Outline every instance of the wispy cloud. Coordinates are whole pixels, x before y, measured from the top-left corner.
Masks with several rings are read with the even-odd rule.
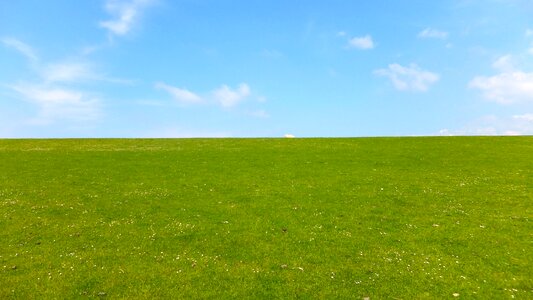
[[[510,72],[515,70],[516,69],[513,62],[513,58],[512,55],[506,55],[499,57],[492,65],[493,68],[500,71],[505,72]]]
[[[420,38],[424,38],[443,39],[447,39],[449,35],[449,33],[444,31],[437,30],[437,29],[430,28],[426,28],[418,34],[419,39]]]
[[[517,120],[521,120],[529,122],[533,122],[533,113],[529,113],[520,115],[515,115],[514,114],[513,119]]]
[[[234,89],[226,85],[224,85],[212,91],[205,96],[201,96],[196,93],[186,89],[175,87],[161,82],[155,84],[155,88],[161,90],[165,91],[171,95],[179,104],[194,104],[209,103],[216,104],[225,108],[232,108],[251,96],[251,88],[245,83],[240,84],[237,88]]]
[[[165,91],[171,95],[178,103],[183,104],[197,104],[205,102],[200,96],[186,89],[179,88],[163,83],[156,83],[154,88]]]
[[[133,27],[140,17],[143,10],[154,3],[154,0],[107,0],[105,4],[105,8],[108,13],[112,15],[112,19],[99,22],[99,26],[108,30],[111,34],[119,36],[125,35],[130,32]]]
[[[234,89],[231,88],[226,85],[222,85],[220,88],[213,91],[214,100],[222,106],[227,108],[232,107],[236,105],[244,100],[250,96],[251,92],[250,87],[245,83],[241,83],[238,88]]]
[[[525,36],[528,37],[532,37],[533,35],[533,29],[527,29],[525,32]]]
[[[130,84],[134,81],[125,79],[110,77],[100,73],[94,68],[94,64],[88,61],[82,59],[78,60],[68,60],[50,63],[42,60],[37,56],[35,50],[27,44],[17,39],[11,38],[5,38],[0,40],[5,46],[15,49],[28,59],[33,62],[32,67],[32,71],[38,74],[44,83],[66,83],[96,81],[102,81],[123,84]]]
[[[99,81],[124,84],[129,84],[131,81],[109,77],[98,72],[90,61],[80,60],[68,60],[51,63],[38,57],[32,47],[16,39],[2,39],[3,43],[16,49],[33,62],[30,70],[37,78],[29,82],[5,85],[16,95],[19,100],[31,103],[37,107],[38,115],[31,123],[35,125],[44,125],[58,121],[79,122],[85,122],[97,120],[103,115],[101,101],[90,92],[84,91],[81,86]]]
[[[349,48],[353,48],[363,50],[369,50],[374,48],[375,44],[371,36],[370,35],[367,35],[359,37],[354,37],[350,39],[349,38],[348,44]]]
[[[23,42],[17,39],[13,38],[4,38],[0,41],[6,46],[12,48],[16,50],[27,58],[33,61],[37,61],[38,57],[35,51],[30,46]]]
[[[346,35],[348,34],[344,31],[339,31],[338,33],[337,31],[337,36],[342,37],[348,36]]]
[[[101,73],[96,69],[94,64],[88,61],[80,60],[82,61],[63,61],[47,64],[39,68],[40,75],[45,82],[50,83],[80,83],[96,81],[101,81],[110,83],[131,85],[135,82],[133,80],[111,77]]]
[[[100,107],[100,101],[96,98],[91,96],[84,92],[58,87],[43,86],[34,84],[17,84],[10,87],[24,99],[35,104],[39,107],[39,115],[37,123],[51,123],[57,120],[61,119],[73,121],[91,121],[99,118],[101,114]]]
[[[394,63],[389,65],[387,69],[379,69],[374,71],[375,75],[386,77],[390,79],[393,85],[397,90],[404,91],[424,92],[428,90],[430,86],[437,82],[440,77],[438,74],[423,70],[413,63],[409,67],[405,67],[399,64]]]
[[[92,69],[91,65],[87,63],[75,62],[62,62],[60,63],[56,63],[50,64],[43,68],[41,74],[44,80],[48,82],[72,82],[86,80],[96,79],[97,76]]]

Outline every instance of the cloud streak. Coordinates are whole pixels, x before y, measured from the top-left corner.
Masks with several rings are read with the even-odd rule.
[[[74,62],[61,62],[47,65],[41,72],[43,79],[47,82],[74,82],[79,81],[96,79],[97,76],[92,69],[92,68],[88,63]]]
[[[156,89],[165,91],[171,95],[178,103],[183,104],[199,104],[205,102],[202,98],[196,94],[186,89],[179,88],[168,85],[164,83],[156,83],[155,86]]]
[[[529,114],[515,115],[514,114],[513,119],[518,120],[526,121],[529,122],[533,122],[533,113],[527,113]]]
[[[211,103],[216,104],[224,108],[232,108],[244,101],[252,95],[251,89],[246,83],[242,83],[235,89],[228,86],[224,85],[212,91],[205,96],[201,96],[198,94],[187,89],[175,87],[161,82],[154,84],[156,89],[165,91],[172,96],[174,100],[181,104],[188,105],[207,103]]]
[[[67,89],[58,87],[43,86],[34,84],[18,84],[9,87],[19,94],[25,100],[35,104],[39,107],[39,116],[36,123],[47,124],[60,119],[72,121],[91,121],[100,118],[100,100],[90,96],[86,93],[76,90]]]
[[[506,55],[499,57],[492,65],[493,68],[500,71],[505,72],[510,72],[515,70],[515,67],[513,63],[513,59],[511,55]]]
[[[62,62],[52,63],[39,68],[40,75],[45,82],[50,83],[83,83],[95,81],[100,81],[117,84],[124,84],[128,85],[134,83],[134,80],[125,79],[106,76],[95,69],[94,64],[86,61],[60,61]]]
[[[442,31],[436,29],[430,28],[426,28],[418,34],[419,39],[420,38],[431,39],[443,39],[443,40],[448,38],[449,34],[448,32]]]
[[[388,65],[388,68],[375,70],[373,74],[388,78],[397,90],[402,91],[424,92],[428,90],[430,86],[436,83],[441,78],[438,74],[423,70],[413,63],[407,67],[406,67],[396,63]]]
[[[14,49],[23,55],[27,58],[33,61],[37,61],[38,57],[34,50],[28,45],[21,41],[17,39],[11,38],[4,38],[0,41],[6,46]]]
[[[128,34],[140,17],[144,9],[156,2],[153,0],[132,0],[128,1],[118,0],[107,0],[105,4],[105,10],[113,17],[109,20],[99,22],[99,26],[107,30],[112,34],[118,36],[122,36]]]
[[[87,92],[81,90],[73,84],[89,83],[95,81],[107,81],[118,82],[122,80],[106,77],[94,71],[91,62],[67,61],[55,63],[43,62],[35,53],[32,47],[16,39],[11,38],[1,40],[4,45],[14,48],[34,63],[30,69],[39,78],[31,82],[4,85],[16,94],[19,100],[34,104],[38,111],[38,116],[29,123],[36,125],[44,125],[53,123],[57,121],[82,122],[93,121],[101,117],[101,101]]]

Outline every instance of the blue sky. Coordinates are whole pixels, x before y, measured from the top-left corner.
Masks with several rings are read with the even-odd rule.
[[[526,0],[384,0],[377,1],[211,0],[21,0],[0,2],[0,137],[275,137],[292,134],[298,137],[327,136],[496,135],[533,134],[533,2]]]

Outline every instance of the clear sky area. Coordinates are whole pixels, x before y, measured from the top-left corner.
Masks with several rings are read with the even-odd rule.
[[[338,0],[74,0],[0,0],[0,137],[279,137],[289,133],[298,137],[459,135],[533,135],[533,0],[378,0],[374,1]]]

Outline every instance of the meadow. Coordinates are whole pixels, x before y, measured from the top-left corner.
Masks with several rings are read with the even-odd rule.
[[[94,298],[125,299],[211,298],[264,299],[278,298],[429,299],[533,299],[533,137],[417,137],[410,138],[302,139],[110,139],[0,140],[0,299]]]

